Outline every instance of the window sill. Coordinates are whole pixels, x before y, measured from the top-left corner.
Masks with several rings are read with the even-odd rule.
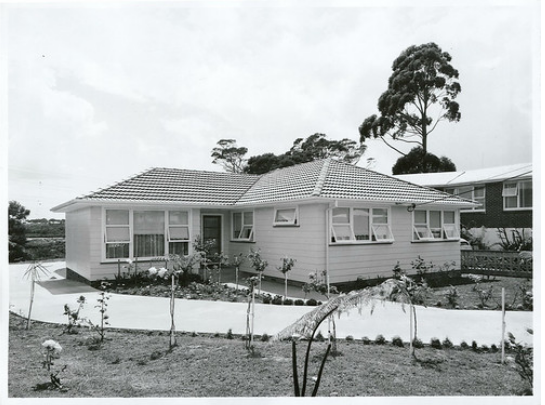
[[[273,224],[273,228],[298,228],[301,226],[298,224]]]
[[[460,239],[426,239],[424,240],[412,240],[411,243],[441,243],[445,242],[450,243],[455,243],[460,241]]]
[[[231,239],[230,242],[235,243],[257,243],[253,240],[236,239]]]
[[[525,207],[523,208],[503,208],[503,211],[508,212],[525,211],[532,211],[532,207]]]
[[[389,241],[347,241],[331,242],[330,241],[329,246],[352,245],[367,245],[388,244],[392,244],[396,241],[392,240],[387,240]]]

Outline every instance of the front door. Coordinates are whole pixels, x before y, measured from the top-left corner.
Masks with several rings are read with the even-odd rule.
[[[220,254],[222,250],[222,215],[203,215],[203,242],[214,241],[213,245],[210,249],[210,255]]]

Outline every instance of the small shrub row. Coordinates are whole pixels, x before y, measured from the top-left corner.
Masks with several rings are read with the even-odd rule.
[[[322,301],[317,301],[312,298],[307,300],[299,299],[294,300],[289,298],[284,299],[281,295],[277,295],[273,297],[266,295],[262,299],[262,304],[284,305],[293,306],[291,305],[300,306],[317,306],[322,304]]]

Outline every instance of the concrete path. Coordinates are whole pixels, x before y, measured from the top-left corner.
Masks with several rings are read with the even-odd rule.
[[[501,311],[453,310],[417,307],[418,336],[426,344],[434,337],[442,340],[447,337],[456,345],[465,340],[469,345],[474,340],[480,345],[500,344],[502,328]],[[61,274],[54,272],[65,267],[65,262],[45,263],[51,273],[51,279],[47,280],[46,288],[40,285],[36,286],[32,318],[39,321],[63,324],[67,322],[63,308],[66,303],[75,310],[79,296],[84,295],[88,301],[81,313],[81,317],[86,317],[94,323],[99,322],[99,312],[95,307],[99,292],[83,284],[64,279]],[[175,324],[178,331],[205,333],[226,333],[230,328],[234,334],[245,334],[247,304],[177,299],[175,310]],[[398,335],[405,341],[409,341],[409,313],[403,311],[398,303],[377,303],[372,314],[369,307],[359,313],[356,309],[347,314],[343,314],[337,321],[337,334],[340,339],[350,335],[357,339],[366,336],[373,340],[380,333],[388,340]],[[107,309],[111,327],[131,329],[170,330],[169,298],[163,298],[111,294]],[[291,306],[287,307],[265,304],[257,304],[255,310],[255,334],[265,334],[274,335],[314,308],[304,306]],[[9,265],[9,301],[10,311],[25,316],[28,310],[30,291],[30,283],[22,277],[28,265]],[[525,330],[534,325],[532,312],[508,311],[506,317],[506,331],[513,333],[520,342],[532,343],[532,337]],[[283,290],[283,285],[275,282],[263,282],[263,291],[277,289]],[[298,289],[293,287],[288,294],[297,294]],[[323,325],[321,333],[326,334],[328,325]]]

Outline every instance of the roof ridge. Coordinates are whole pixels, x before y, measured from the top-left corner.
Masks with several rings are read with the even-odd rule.
[[[314,190],[311,194],[311,196],[316,197],[320,196],[327,177],[327,173],[328,173],[331,160],[332,159],[328,158],[323,160],[323,164],[317,179]]]

